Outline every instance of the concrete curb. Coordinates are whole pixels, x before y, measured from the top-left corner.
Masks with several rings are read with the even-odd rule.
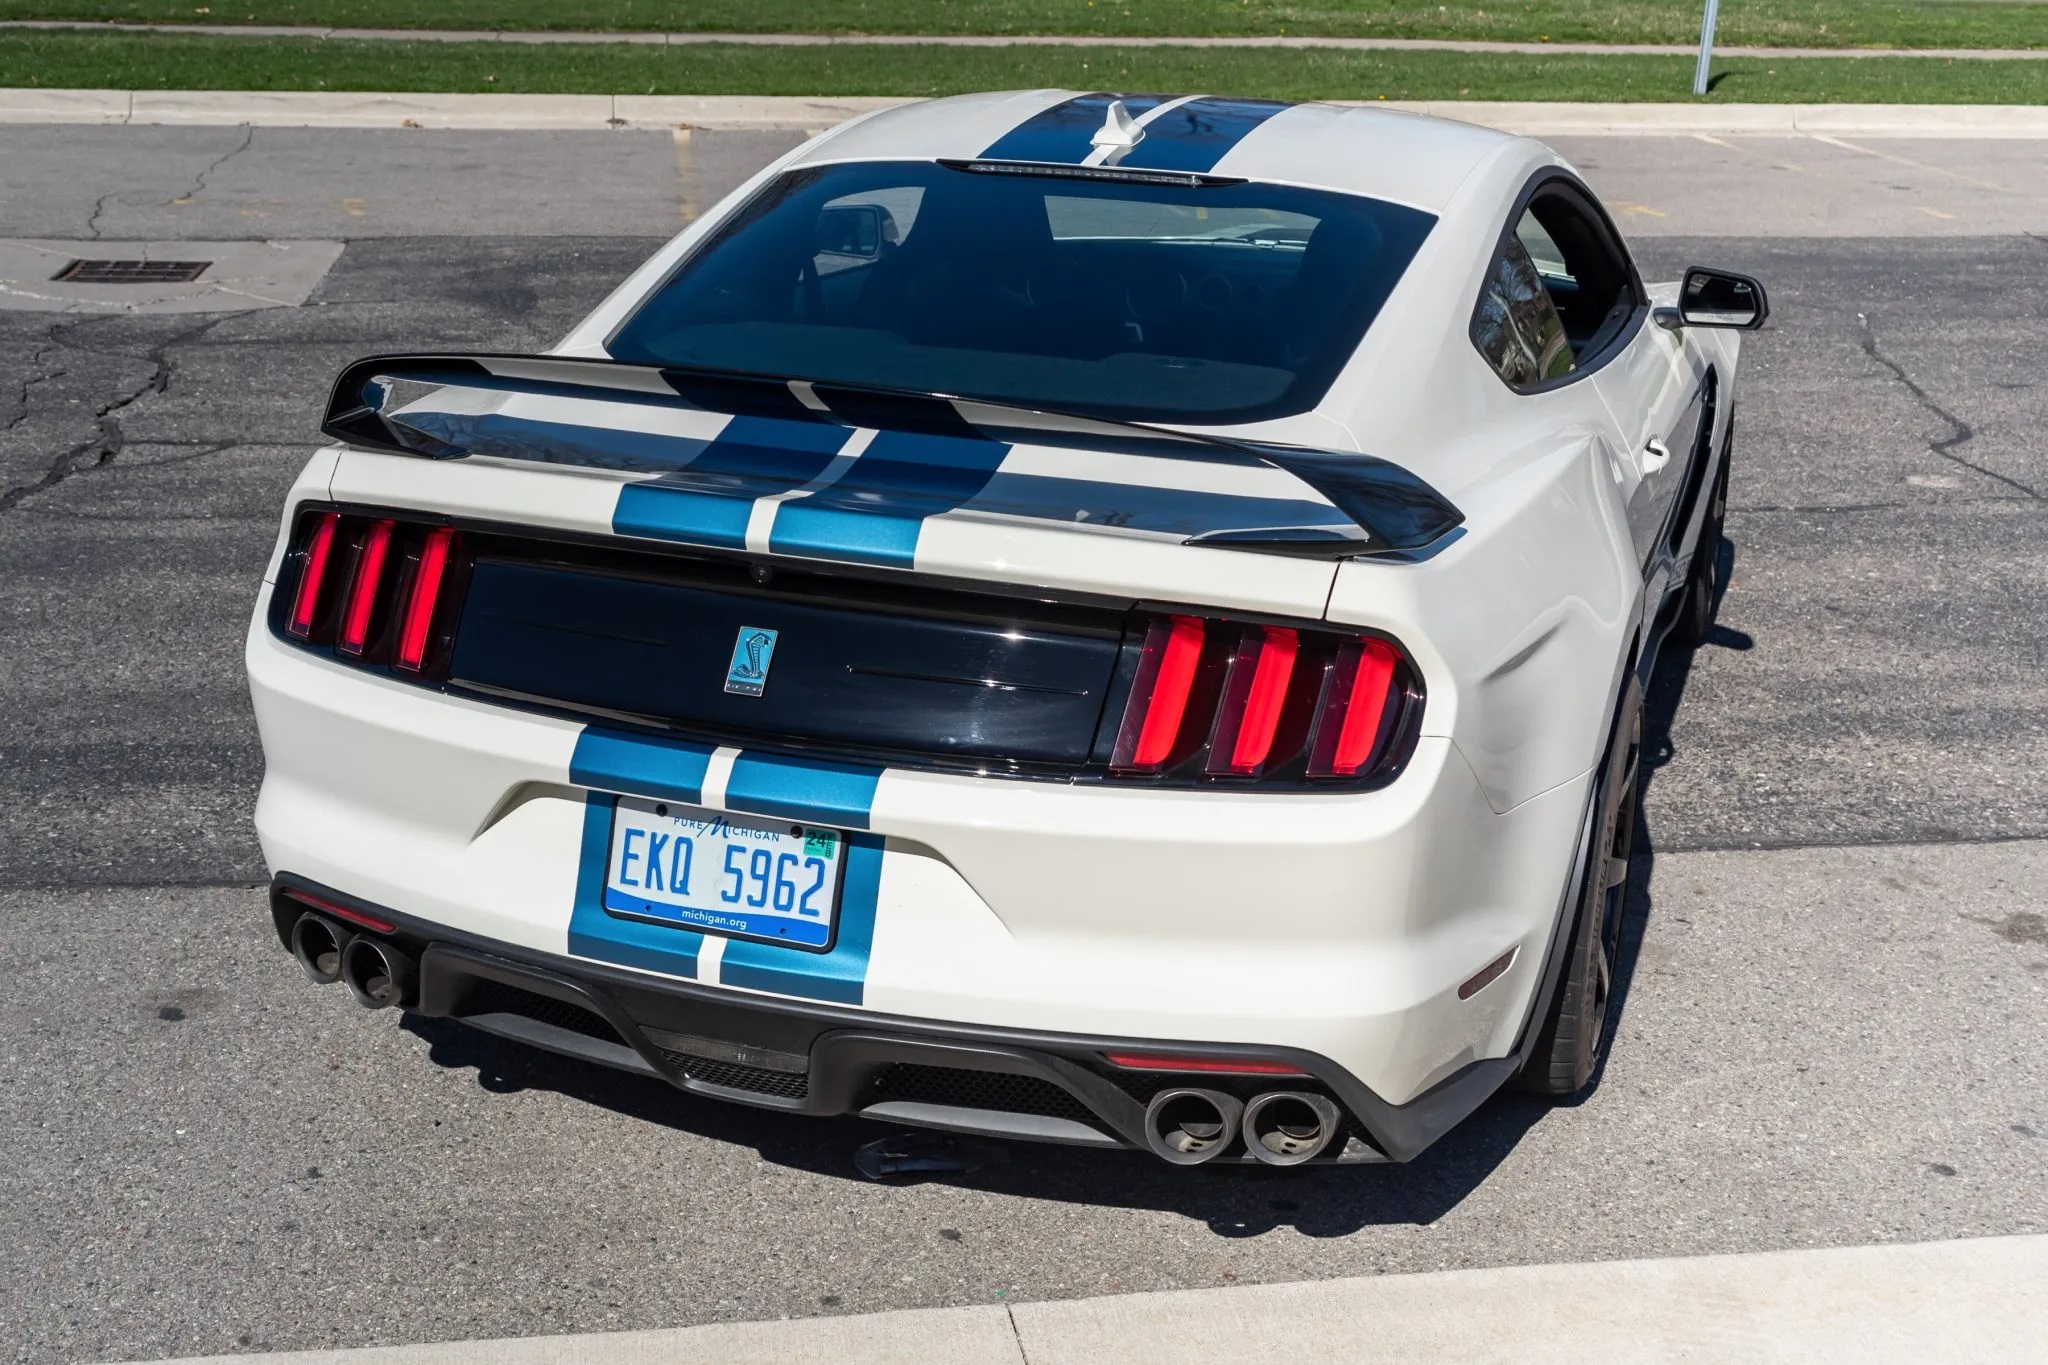
[[[50,123],[536,130],[668,129],[690,127],[712,130],[820,130],[862,113],[912,101],[894,97],[835,97],[446,94],[320,92],[145,91],[0,89],[0,123]],[[1566,135],[1686,136],[1699,135],[1997,139],[2048,139],[2048,106],[1937,105],[1645,104],[1379,101],[1373,107],[1436,115],[1538,137]]]
[[[1330,36],[1173,36],[865,34],[378,29],[311,26],[163,24],[53,20],[0,20],[0,30],[154,33],[226,38],[555,45],[626,44],[664,46],[735,45],[797,47],[829,46],[1068,47],[1084,48],[1155,47],[1310,49],[1369,51],[1451,51],[1472,53],[1690,56],[1698,49],[1689,44],[1615,44]],[[1716,50],[1726,57],[1774,60],[1807,59],[1918,58],[1952,60],[2048,60],[2048,49],[2014,49],[1723,47]]]
[[[599,1335],[205,1358],[208,1365],[565,1365],[594,1359],[625,1365],[851,1365],[935,1361],[954,1365],[1132,1365],[1226,1354],[1237,1365],[1298,1365],[1302,1361],[1343,1361],[1351,1365],[1576,1365],[1588,1360],[1871,1365],[1938,1365],[2035,1359],[2048,1324],[2048,1235],[1923,1244],[1800,1250],[1690,1258],[1502,1268],[876,1314]]]

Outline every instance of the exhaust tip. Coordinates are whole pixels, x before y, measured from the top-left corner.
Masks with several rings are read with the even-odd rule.
[[[1256,1159],[1279,1167],[1306,1163],[1326,1149],[1338,1133],[1342,1120],[1341,1111],[1332,1099],[1315,1093],[1278,1091],[1265,1093],[1253,1099],[1243,1110],[1242,1125],[1245,1147]]]
[[[344,951],[351,935],[336,924],[318,915],[309,913],[300,915],[291,928],[289,944],[291,952],[308,977],[317,984],[331,984],[340,979]]]
[[[1241,1101],[1221,1091],[1191,1088],[1173,1088],[1156,1093],[1147,1106],[1145,1135],[1149,1149],[1156,1155],[1175,1165],[1196,1165],[1219,1155],[1236,1136],[1243,1107]]]
[[[370,938],[358,936],[347,942],[341,956],[341,978],[359,1003],[371,1009],[402,1006],[410,995],[415,974],[414,964],[406,954],[391,946]]]

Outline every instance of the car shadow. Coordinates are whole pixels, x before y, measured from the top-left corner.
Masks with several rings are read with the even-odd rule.
[[[1433,1223],[1454,1208],[1491,1173],[1549,1107],[1525,1096],[1499,1096],[1417,1160],[1404,1166],[1320,1166],[1284,1169],[1252,1165],[1170,1166],[1144,1153],[962,1138],[971,1169],[918,1176],[915,1181],[1014,1197],[1170,1212],[1203,1223],[1219,1237],[1254,1237],[1285,1226],[1314,1237],[1341,1237],[1372,1225]],[[474,1071],[479,1087],[495,1094],[548,1091],[694,1137],[753,1148],[764,1161],[814,1174],[867,1183],[854,1164],[858,1148],[901,1129],[866,1119],[802,1117],[682,1093],[655,1079],[603,1068],[493,1037],[451,1021],[408,1014],[400,1026],[428,1044],[430,1060],[449,1069]]]
[[[1668,642],[1645,689],[1639,795],[1629,874],[1629,886],[1600,1061],[1590,1084],[1575,1097],[1560,1103],[1567,1108],[1583,1103],[1597,1094],[1623,1018],[1654,906],[1651,887],[1656,859],[1656,842],[1650,821],[1651,793],[1657,774],[1677,756],[1671,733],[1699,651],[1707,649],[1750,650],[1755,645],[1751,636],[1717,622],[1696,646]],[[1724,538],[1716,556],[1715,600],[1716,618],[1731,581],[1736,560],[1735,543]]]
[[[1342,1237],[1372,1226],[1435,1223],[1476,1190],[1556,1103],[1503,1091],[1412,1163],[1401,1165],[1314,1166],[1285,1169],[1253,1165],[1171,1167],[1143,1153],[966,1139],[959,1143],[969,1169],[918,1176],[918,1181],[1013,1197],[1170,1212],[1204,1224],[1217,1236],[1243,1239],[1286,1227],[1311,1237]],[[858,1148],[899,1129],[860,1118],[807,1118],[731,1104],[680,1092],[652,1078],[614,1071],[494,1038],[450,1021],[406,1015],[402,1026],[428,1043],[430,1059],[446,1068],[475,1071],[479,1087],[495,1093],[546,1090],[695,1137],[753,1148],[764,1161],[814,1174],[866,1183],[854,1160]],[[1655,844],[1643,801],[1640,810],[1608,1027],[1610,1043],[1625,1011],[1650,913]],[[1674,754],[1670,732],[1697,650],[1672,647],[1658,665],[1645,699],[1643,778],[1645,792]],[[1749,649],[1749,637],[1716,625],[1700,648]],[[1725,541],[1717,560],[1717,595],[1724,593],[1734,564],[1733,546]],[[1590,1086],[1565,1104],[1582,1104],[1600,1088],[1601,1072]]]

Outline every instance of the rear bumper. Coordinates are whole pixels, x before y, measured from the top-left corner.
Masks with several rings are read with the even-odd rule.
[[[909,1019],[1029,1035],[1161,1039],[1292,1049],[1329,1060],[1390,1104],[1404,1106],[1482,1063],[1512,1056],[1534,1005],[1585,807],[1585,781],[1572,782],[1498,815],[1450,741],[1426,735],[1402,776],[1381,791],[1314,797],[1136,790],[890,770],[870,776],[860,811],[777,755],[721,750],[710,776],[681,789],[660,741],[610,738],[567,719],[451,696],[340,667],[281,643],[257,620],[246,655],[267,765],[256,821],[268,866],[481,941],[725,996],[843,1007],[852,1020]],[[781,782],[806,820],[858,831],[880,860],[851,933],[828,955],[750,948],[698,934],[628,934],[600,910],[614,792],[748,813],[737,774]],[[1511,967],[1474,995],[1460,986],[1504,956]]]
[[[996,1137],[1143,1150],[1145,1102],[1156,1090],[1195,1083],[1248,1097],[1269,1089],[1326,1093],[1345,1111],[1345,1129],[1322,1160],[1349,1163],[1408,1161],[1472,1111],[1513,1073],[1512,1058],[1473,1062],[1406,1105],[1390,1105],[1330,1058],[1298,1048],[1036,1032],[905,1018],[719,990],[537,951],[436,925],[290,874],[279,874],[271,886],[271,912],[282,944],[299,916],[323,901],[394,926],[383,938],[419,961],[418,982],[407,1009],[589,1062],[650,1076],[689,1092],[757,1107],[813,1116],[852,1115],[901,1124]],[[1302,1076],[1225,1076],[1119,1070],[1103,1060],[1106,1052],[1233,1057],[1294,1067]],[[1218,1160],[1251,1161],[1240,1146]]]

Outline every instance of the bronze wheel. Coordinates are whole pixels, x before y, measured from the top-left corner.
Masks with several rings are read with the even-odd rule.
[[[1625,907],[1639,792],[1642,717],[1642,689],[1631,675],[1601,773],[1593,835],[1586,856],[1571,943],[1556,998],[1515,1084],[1527,1092],[1563,1097],[1579,1092],[1597,1069],[1605,1035]]]

